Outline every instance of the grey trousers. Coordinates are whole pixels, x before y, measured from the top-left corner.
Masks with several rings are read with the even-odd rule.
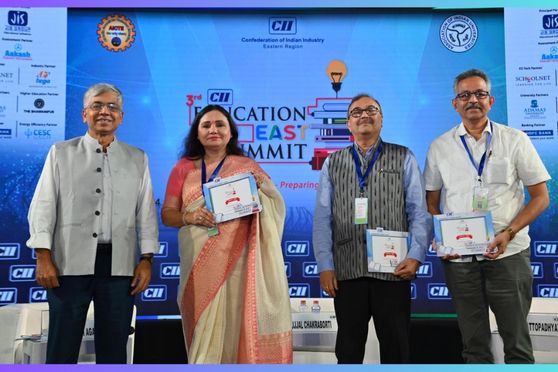
[[[456,310],[464,348],[462,354],[466,363],[493,363],[494,359],[490,349],[491,339],[488,310],[490,308],[495,316],[499,332],[503,340],[505,359],[505,363],[534,363],[533,351],[526,319],[531,305],[532,295],[532,275],[530,263],[530,250],[526,249],[519,253],[499,260],[487,260],[479,261],[474,258],[472,262],[444,262],[446,281],[451,294]]]

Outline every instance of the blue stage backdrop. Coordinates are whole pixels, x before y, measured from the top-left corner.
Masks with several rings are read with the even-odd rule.
[[[124,92],[124,123],[118,131],[119,139],[144,149],[149,156],[157,203],[162,204],[168,175],[175,162],[194,115],[206,104],[217,103],[229,109],[240,128],[241,142],[246,152],[258,161],[270,175],[285,199],[288,210],[282,245],[292,297],[322,297],[312,249],[311,233],[315,196],[321,165],[328,153],[349,144],[350,138],[345,126],[346,109],[351,97],[362,92],[371,93],[380,101],[384,114],[383,140],[407,145],[416,155],[422,166],[429,143],[460,120],[451,105],[453,77],[461,71],[474,67],[487,71],[493,80],[492,94],[498,98],[490,116],[498,122],[507,122],[503,12],[394,11],[290,12],[249,11],[121,11],[79,9],[68,11],[67,61],[66,138],[83,135],[86,129],[81,119],[82,97],[86,87],[102,80],[116,84]],[[0,287],[15,287],[6,274],[11,264],[33,264],[31,253],[23,247],[27,237],[26,212],[48,146],[38,144],[17,154],[21,170],[15,173],[20,180],[17,203],[10,208],[6,192],[2,200],[2,241],[20,243],[18,260],[1,261]],[[176,298],[179,270],[178,265],[177,230],[160,225],[161,250],[156,261],[152,286],[137,300],[141,315],[177,314]],[[430,252],[413,285],[413,311],[419,313],[449,313],[453,311],[438,259]],[[33,282],[21,282],[17,302],[27,302],[29,288],[36,286]],[[332,85],[331,72],[341,73],[341,85]],[[2,163],[2,178],[6,179],[6,161]]]

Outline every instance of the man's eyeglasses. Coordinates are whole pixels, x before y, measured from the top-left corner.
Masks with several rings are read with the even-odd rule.
[[[465,91],[456,95],[455,98],[460,100],[463,101],[468,101],[473,95],[478,99],[484,99],[490,96],[490,93],[486,91],[480,90],[478,90],[473,92],[467,91]]]
[[[353,109],[349,114],[352,118],[360,118],[365,111],[368,116],[373,116],[377,115],[380,111],[378,107],[373,106],[369,106],[363,109],[359,108],[357,108]]]
[[[120,106],[114,103],[110,103],[94,102],[88,106],[89,109],[93,111],[98,112],[102,111],[105,106],[110,112],[116,113],[121,111],[121,110]]]

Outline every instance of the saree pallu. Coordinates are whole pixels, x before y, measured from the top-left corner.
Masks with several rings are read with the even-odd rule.
[[[259,196],[264,210],[259,213],[218,224],[219,235],[208,237],[207,227],[188,224],[179,230],[179,241],[181,261],[181,274],[178,303],[181,312],[185,341],[190,363],[292,363],[292,345],[290,301],[281,247],[285,210],[283,199],[267,175],[251,158],[228,155],[219,174],[222,178],[245,172],[253,173],[259,185]],[[201,193],[200,170],[192,169],[185,178],[182,195],[185,211],[192,211],[205,204]]]

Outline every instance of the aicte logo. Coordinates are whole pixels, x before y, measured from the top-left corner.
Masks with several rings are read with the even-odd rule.
[[[297,22],[296,18],[292,17],[269,17],[269,34],[297,34]]]
[[[46,302],[47,300],[47,290],[41,287],[31,287],[29,293],[29,302],[31,303],[42,302]]]
[[[0,260],[15,260],[19,259],[20,255],[20,244],[18,243],[0,243]]]
[[[309,290],[309,284],[299,283],[294,283],[289,285],[289,293],[290,297],[308,297],[310,291]]]
[[[531,268],[533,276],[533,278],[542,278],[544,277],[543,270],[543,266],[541,262],[531,262]]]
[[[459,15],[455,15],[445,19],[445,20],[440,28],[440,39],[444,46],[450,51],[459,53],[468,51],[475,45],[478,37],[478,32],[476,24],[467,16]]]
[[[315,262],[304,262],[303,265],[303,277],[307,278],[312,277],[316,277],[318,276],[318,272],[317,263]]]
[[[433,276],[432,269],[432,263],[430,262],[426,262],[418,268],[417,273],[417,277],[423,277],[428,278]]]
[[[13,304],[17,302],[17,289],[15,288],[0,288],[0,305],[2,305]]]
[[[207,96],[208,104],[216,104],[225,106],[229,106],[233,104],[233,90],[229,89],[208,89]]]
[[[143,292],[142,293],[141,297],[142,301],[147,301],[145,302],[154,301],[166,301],[167,297],[167,286],[165,285],[151,285]]]
[[[438,300],[448,300],[451,298],[449,292],[449,291],[446,285],[442,283],[432,283],[428,285],[428,297],[429,299]]]
[[[160,267],[160,278],[163,279],[175,279],[179,278],[180,274],[180,267],[179,263],[162,263]]]
[[[558,257],[558,242],[554,241],[535,241],[534,245],[535,249],[534,248],[535,252],[534,252],[536,257]]]
[[[538,297],[553,298],[558,298],[558,285],[538,285],[537,287]]]
[[[11,265],[10,268],[10,274],[9,279],[11,282],[34,281],[35,279],[35,269],[36,269],[35,265]]]
[[[307,241],[289,241],[285,242],[285,252],[286,256],[308,256],[309,254],[309,242]]]

